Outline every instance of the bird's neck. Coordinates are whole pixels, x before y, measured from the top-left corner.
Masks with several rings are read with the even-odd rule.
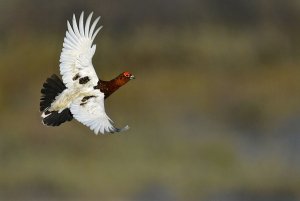
[[[123,79],[119,76],[117,76],[117,77],[109,81],[107,81],[99,80],[97,89],[98,88],[99,88],[101,92],[105,94],[105,100],[108,97],[122,86],[128,82],[128,80]]]

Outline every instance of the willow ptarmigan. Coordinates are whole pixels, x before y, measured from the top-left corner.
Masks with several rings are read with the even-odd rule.
[[[60,58],[60,73],[63,81],[55,74],[46,80],[41,91],[42,95],[40,105],[40,111],[42,112],[43,124],[50,126],[58,126],[62,123],[72,120],[74,118],[90,128],[95,134],[109,132],[111,133],[124,131],[128,129],[128,126],[121,129],[117,128],[112,125],[112,121],[105,112],[104,101],[107,98],[119,88],[128,82],[129,80],[134,79],[134,75],[128,72],[123,72],[115,78],[109,81],[103,81],[99,79],[94,69],[92,62],[92,58],[96,50],[96,46],[93,41],[100,30],[102,26],[95,30],[96,25],[100,18],[99,16],[91,25],[92,12],[88,17],[84,25],[84,13],[81,13],[78,25],[74,14],[72,24],[67,22],[68,29],[66,33]]]

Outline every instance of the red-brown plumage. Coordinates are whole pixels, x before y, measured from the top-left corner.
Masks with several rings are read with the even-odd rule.
[[[99,80],[98,83],[97,87],[94,88],[100,89],[101,92],[104,93],[105,97],[105,99],[108,98],[108,97],[122,86],[126,84],[129,80],[134,79],[135,79],[134,75],[128,72],[123,72],[115,78],[109,81],[107,81]]]

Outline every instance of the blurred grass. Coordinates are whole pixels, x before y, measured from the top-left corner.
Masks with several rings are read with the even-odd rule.
[[[107,112],[119,127],[128,123],[132,128],[127,132],[117,135],[94,136],[90,130],[74,120],[57,128],[48,128],[40,124],[39,101],[40,89],[45,79],[53,73],[58,74],[59,56],[62,44],[63,33],[52,35],[37,35],[30,33],[11,35],[6,40],[1,42],[0,57],[1,62],[0,75],[0,124],[1,128],[0,143],[0,196],[6,198],[10,197],[21,198],[35,196],[95,199],[99,197],[105,200],[132,198],[153,183],[162,185],[169,189],[181,200],[202,198],[214,192],[243,188],[251,190],[276,191],[283,188],[299,195],[300,174],[298,170],[299,166],[291,166],[280,153],[284,147],[276,146],[273,133],[287,118],[299,113],[300,61],[292,45],[280,31],[264,29],[249,31],[231,31],[221,26],[178,30],[170,29],[158,30],[153,27],[144,27],[125,37],[111,36],[104,31],[96,38],[97,50],[93,62],[99,76],[107,80],[115,76],[121,71],[129,70],[138,77],[115,94],[106,102]],[[248,151],[243,153],[248,146],[260,153]],[[258,135],[260,140],[256,141]]]

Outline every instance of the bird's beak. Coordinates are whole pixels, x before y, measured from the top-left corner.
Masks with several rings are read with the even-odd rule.
[[[132,75],[130,76],[130,80],[135,79],[135,77],[136,76]]]

